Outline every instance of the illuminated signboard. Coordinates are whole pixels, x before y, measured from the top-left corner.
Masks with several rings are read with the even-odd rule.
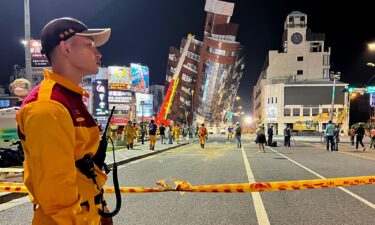
[[[30,40],[30,44],[31,60],[32,67],[49,67],[50,65],[47,57],[41,53],[42,46],[41,45],[41,41],[39,40]]]
[[[148,67],[140,65],[140,64],[131,63],[132,83],[132,88],[134,91],[148,93],[149,83],[149,71]]]
[[[131,88],[132,80],[131,69],[127,67],[114,66],[110,66],[109,68],[108,66],[108,79],[109,89],[114,90],[130,90]]]
[[[277,121],[277,108],[273,106],[267,106],[266,111],[266,120],[269,121]]]
[[[153,114],[153,95],[149,94],[139,93],[135,93],[136,95],[136,116],[139,117],[151,117]]]
[[[109,115],[108,96],[108,80],[95,80],[93,84],[93,112],[94,116],[107,116]]]

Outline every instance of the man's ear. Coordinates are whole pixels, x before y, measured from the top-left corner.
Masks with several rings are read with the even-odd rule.
[[[69,47],[70,49],[69,43],[68,45],[65,41],[61,41],[59,44],[59,50],[61,54],[65,56],[69,55],[70,52]]]

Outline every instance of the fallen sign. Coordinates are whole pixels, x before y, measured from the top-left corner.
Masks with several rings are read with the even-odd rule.
[[[189,182],[172,179],[170,180],[175,184],[175,188],[167,184],[166,180],[159,180],[156,184],[162,187],[156,187],[158,188],[135,187],[120,187],[121,193],[141,193],[164,192],[176,191],[183,192],[222,193],[235,193],[258,192],[280,191],[293,190],[300,190],[337,187],[348,186],[353,186],[375,184],[375,176],[360,176],[356,177],[335,178],[325,179],[303,180],[292,181],[264,182],[231,184],[221,184],[197,186],[191,186]],[[0,183],[0,192],[11,192],[26,193],[28,192],[23,183]],[[104,192],[110,194],[114,193],[114,187],[104,187]]]

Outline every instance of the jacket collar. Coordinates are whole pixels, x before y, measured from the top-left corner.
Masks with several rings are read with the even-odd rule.
[[[74,92],[89,98],[89,94],[81,87],[77,85],[71,81],[58,74],[51,71],[52,70],[44,69],[44,78],[52,80],[66,88]]]

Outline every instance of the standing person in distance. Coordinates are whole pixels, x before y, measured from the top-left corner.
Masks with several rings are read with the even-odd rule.
[[[256,132],[257,137],[256,138],[258,143],[259,151],[259,152],[263,151],[264,154],[265,152],[265,146],[266,140],[265,133],[265,129],[263,124],[260,124]]]
[[[166,136],[165,137],[166,133],[166,129],[162,123],[160,127],[159,126],[159,131],[161,142],[161,144],[165,144]]]
[[[363,149],[364,152],[366,150],[366,148],[363,143],[362,141],[365,134],[365,131],[362,124],[360,124],[358,128],[356,130],[356,150],[358,150],[358,146],[360,143]]]
[[[329,151],[329,144],[331,141],[331,151],[335,150],[334,149],[334,125],[333,125],[331,120],[330,120],[325,130],[326,140],[326,150]]]
[[[291,131],[290,127],[287,124],[283,132],[284,134],[284,147],[288,147],[286,146],[290,147]]]
[[[354,147],[354,143],[356,134],[356,129],[353,127],[352,127],[349,132],[350,139],[352,147],[353,145]]]
[[[242,128],[239,123],[240,122],[236,122],[235,137],[237,148],[241,148],[242,146],[241,138],[242,132]]]
[[[151,120],[149,126],[149,138],[150,146],[150,150],[155,150],[156,136],[156,132],[158,127],[154,122],[154,120]]]
[[[25,154],[24,171],[24,181],[35,209],[32,225],[80,224],[101,225],[113,224],[111,218],[101,218],[98,211],[105,205],[102,194],[102,190],[107,178],[104,172],[95,164],[99,163],[93,160],[98,150],[100,139],[100,133],[95,121],[88,111],[82,100],[83,95],[88,97],[88,93],[80,86],[83,77],[98,73],[102,54],[96,49],[108,41],[111,29],[88,29],[86,25],[73,18],[66,17],[53,20],[44,27],[41,34],[42,54],[46,55],[51,64],[52,70],[44,69],[44,79],[26,98],[17,115],[18,131]],[[90,162],[89,173],[82,168],[76,166],[83,158]],[[94,178],[88,176],[94,174]]]
[[[273,125],[272,125],[268,128],[267,132],[268,136],[268,146],[272,146],[273,136]]]
[[[206,140],[208,136],[208,133],[206,128],[205,127],[203,123],[202,123],[200,128],[199,128],[198,132],[201,148],[204,148]]]

